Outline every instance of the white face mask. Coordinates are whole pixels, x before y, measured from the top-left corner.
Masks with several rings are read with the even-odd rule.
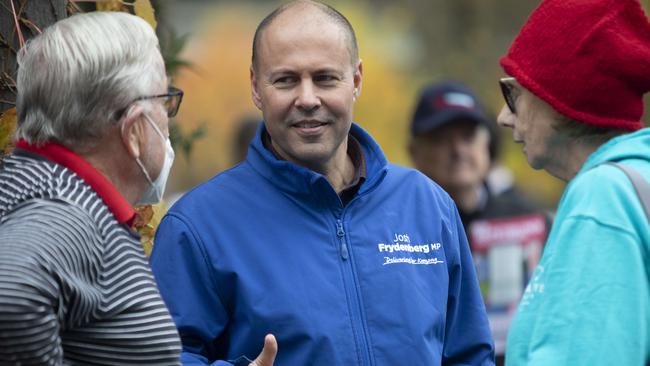
[[[165,159],[163,165],[159,174],[155,181],[153,181],[139,158],[136,158],[136,162],[145,176],[150,185],[148,189],[144,193],[142,197],[138,200],[137,205],[146,205],[159,203],[161,201],[169,174],[174,160],[175,154],[170,141],[169,138],[164,136],[163,134],[153,121],[145,114],[142,114],[145,118],[162,138],[165,142]]]

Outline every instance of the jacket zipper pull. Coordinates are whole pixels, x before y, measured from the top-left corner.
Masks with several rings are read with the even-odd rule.
[[[341,256],[343,260],[347,260],[349,256],[348,251],[347,245],[345,241],[345,232],[343,228],[342,222],[339,218],[339,220],[337,220],[337,236],[339,237],[340,243]]]

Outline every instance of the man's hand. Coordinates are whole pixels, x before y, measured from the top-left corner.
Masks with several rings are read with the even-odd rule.
[[[274,361],[278,350],[278,346],[275,337],[271,334],[266,334],[264,341],[264,346],[261,352],[258,356],[249,366],[273,366]]]

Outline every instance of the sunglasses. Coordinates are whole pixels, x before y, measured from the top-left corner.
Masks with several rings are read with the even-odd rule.
[[[502,93],[506,103],[512,114],[516,114],[516,110],[515,105],[516,97],[513,93],[514,89],[515,89],[512,83],[515,81],[515,78],[511,77],[500,78],[499,82]]]

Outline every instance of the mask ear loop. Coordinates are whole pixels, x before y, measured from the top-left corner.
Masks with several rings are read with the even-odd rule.
[[[139,157],[135,160],[137,164],[138,164],[142,171],[149,184],[153,186],[154,185],[153,181],[147,171],[139,158]]]
[[[163,140],[167,140],[167,138],[162,132],[152,119],[145,113],[142,114],[147,121],[155,130]]]
[[[145,201],[140,201],[143,203],[148,204],[160,202],[163,194],[168,176],[173,163],[174,156],[174,152],[169,138],[165,137],[152,119],[145,113],[141,114],[152,126],[164,141],[165,143],[165,158],[159,174],[154,182],[148,174],[148,173],[140,163],[141,168],[151,185],[152,190],[144,197]]]

